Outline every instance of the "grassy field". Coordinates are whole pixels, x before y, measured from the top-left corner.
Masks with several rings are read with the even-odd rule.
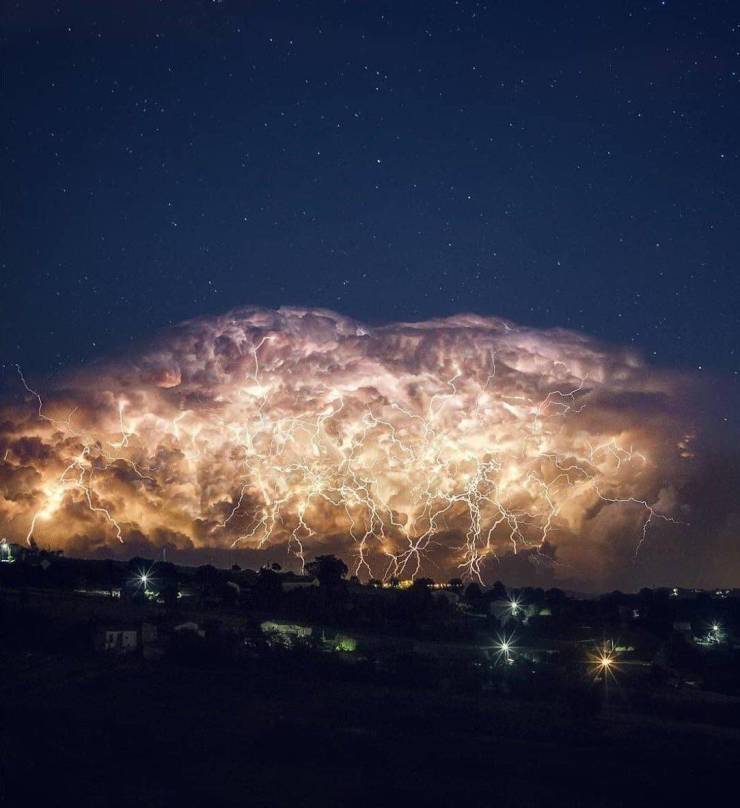
[[[463,696],[422,688],[363,685],[303,672],[297,665],[283,671],[254,664],[221,670],[86,657],[58,657],[25,654],[2,661],[0,804],[110,806],[141,804],[153,808],[176,805],[449,805],[466,801],[495,806],[617,806],[691,804],[732,793],[740,744],[740,730],[668,721],[617,709],[598,718],[578,719],[562,706],[522,702],[491,695]]]

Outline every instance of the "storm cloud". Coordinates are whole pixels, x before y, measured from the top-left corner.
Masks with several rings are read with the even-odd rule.
[[[287,549],[300,567],[302,558],[327,550],[343,555],[360,576],[463,575],[486,580],[508,576],[518,582],[569,583],[599,587],[668,583],[728,585],[740,582],[737,452],[731,442],[718,446],[701,403],[710,393],[697,376],[652,368],[635,353],[565,330],[536,330],[498,319],[464,315],[423,322],[369,326],[326,310],[245,308],[175,326],[137,352],[72,371],[52,382],[17,377],[18,396],[4,403],[0,418],[0,522],[4,536],[86,555],[168,550],[184,560],[223,559],[238,551],[254,563]]]

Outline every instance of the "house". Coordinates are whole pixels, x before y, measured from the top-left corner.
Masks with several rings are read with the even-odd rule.
[[[510,621],[524,622],[531,617],[539,615],[541,610],[533,604],[522,604],[514,600],[502,599],[494,600],[489,603],[489,614],[495,617],[501,624],[505,624]]]
[[[460,595],[458,592],[448,589],[438,589],[434,588],[431,593],[433,599],[437,601],[445,601],[452,606],[459,606],[460,602]]]
[[[190,632],[197,635],[203,639],[206,635],[205,629],[204,631],[197,622],[188,621],[172,627],[174,632],[180,634],[184,634]]]
[[[299,624],[293,624],[269,620],[261,623],[260,627],[262,634],[266,639],[269,645],[274,646],[280,646],[290,648],[303,641],[309,640],[313,635],[313,631],[312,627]]]
[[[617,608],[619,617],[622,622],[628,622],[640,619],[640,610],[631,606],[625,605],[619,605]]]
[[[286,592],[313,587],[319,587],[319,580],[313,576],[307,575],[298,575],[292,572],[288,572],[280,576],[282,591]]]
[[[702,590],[696,589],[690,589],[678,587],[674,587],[668,591],[669,597],[674,599],[683,600],[695,600],[699,594],[701,594]],[[659,590],[664,592],[665,590]]]
[[[161,635],[159,627],[156,623],[146,621],[142,623],[141,634],[141,646],[144,659],[152,660],[161,659],[165,654],[166,646]]]
[[[127,654],[135,652],[139,647],[139,633],[136,627],[128,625],[119,627],[109,626],[100,627],[95,631],[94,640],[94,646],[98,652],[110,654]]]
[[[13,563],[20,553],[18,552],[23,549],[17,545],[8,542],[6,538],[3,538],[0,542],[0,562],[9,563]]]

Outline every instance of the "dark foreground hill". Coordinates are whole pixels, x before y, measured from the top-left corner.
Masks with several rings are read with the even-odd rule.
[[[484,804],[494,806],[623,806],[704,804],[732,791],[740,745],[740,728],[674,721],[631,711],[613,710],[589,716],[562,701],[531,703],[490,694],[468,694],[427,686],[377,686],[294,662],[287,664],[247,665],[241,670],[153,664],[140,660],[26,654],[3,660],[0,711],[0,760],[2,805],[149,806],[199,805],[308,806]]]

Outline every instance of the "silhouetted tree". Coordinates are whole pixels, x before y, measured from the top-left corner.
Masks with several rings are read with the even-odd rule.
[[[317,557],[306,565],[306,571],[310,574],[317,578],[322,586],[331,587],[337,586],[348,571],[347,565],[340,559],[333,555],[322,555]]]
[[[256,583],[255,590],[255,594],[259,605],[264,608],[273,608],[279,604],[283,594],[281,581],[279,574],[267,567],[263,567],[259,572]]]
[[[694,646],[683,636],[677,633],[673,633],[662,649],[662,653],[669,667],[679,671],[695,673],[701,669],[701,655],[698,649]]]
[[[240,591],[238,584],[231,581],[226,581],[222,587],[221,594],[223,604],[227,606],[234,606],[238,603]]]
[[[178,580],[177,571],[175,565],[169,562],[159,562],[154,565],[152,572],[153,578],[152,585],[162,596],[167,606],[172,606],[176,604],[178,592]]]
[[[152,568],[154,564],[153,560],[137,556],[130,559],[127,565],[129,571],[135,575],[148,571]]]
[[[491,600],[505,600],[508,596],[506,588],[504,584],[500,581],[496,581],[491,589]]]
[[[466,587],[464,595],[465,599],[470,606],[478,610],[482,606],[483,600],[483,594],[480,586],[477,582],[472,582]]]
[[[210,564],[199,566],[195,574],[195,581],[200,591],[201,597],[211,596],[217,593],[221,580],[221,576],[218,570]]]
[[[564,605],[568,599],[565,594],[560,588],[552,588],[546,591],[545,596],[547,604],[554,610]]]
[[[116,567],[113,561],[108,559],[103,562],[101,576],[104,587],[112,594],[113,589],[120,585],[119,575],[117,573]]]
[[[413,588],[416,588],[418,590],[427,590],[432,587],[434,583],[433,579],[429,578],[419,578],[414,580],[413,584]]]

